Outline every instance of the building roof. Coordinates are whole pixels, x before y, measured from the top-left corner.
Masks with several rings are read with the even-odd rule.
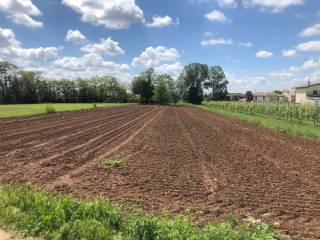
[[[268,96],[272,94],[272,92],[257,92],[252,94],[255,96]]]
[[[288,96],[295,96],[295,91],[284,90],[282,93],[283,95]]]
[[[241,93],[229,93],[226,95],[231,96],[245,96],[245,94]]]
[[[300,88],[306,88],[311,86],[320,85],[320,83],[309,83],[295,87],[295,89]]]

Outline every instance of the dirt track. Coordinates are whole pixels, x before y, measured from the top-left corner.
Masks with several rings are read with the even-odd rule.
[[[72,113],[62,113],[15,120],[0,120],[0,182],[17,181],[26,181],[50,190],[72,192],[81,197],[94,198],[101,194],[126,206],[138,203],[147,210],[158,213],[165,209],[173,213],[182,213],[187,207],[192,207],[196,221],[220,219],[233,212],[239,220],[249,216],[272,223],[285,234],[302,236],[306,238],[320,238],[320,142],[294,137],[197,109],[144,106],[130,106]],[[129,159],[117,167],[104,169],[99,165],[100,160],[114,156],[125,156]]]

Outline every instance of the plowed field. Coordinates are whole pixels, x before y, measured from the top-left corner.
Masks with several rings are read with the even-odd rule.
[[[191,206],[195,222],[200,223],[204,220],[218,220],[233,212],[238,220],[251,216],[273,224],[284,234],[320,239],[320,142],[296,137],[193,108],[182,108],[147,106],[128,106],[77,112],[61,113],[11,120],[0,120],[0,182],[28,182],[52,191],[72,192],[80,197],[93,198],[102,195],[120,203],[127,207],[137,203],[148,211],[159,214],[165,209],[173,214],[182,213]],[[101,159],[122,158],[126,160],[119,165],[106,168],[101,167]]]

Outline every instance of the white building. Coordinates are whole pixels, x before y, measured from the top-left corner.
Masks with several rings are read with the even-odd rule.
[[[300,104],[316,104],[320,103],[320,83],[312,83],[308,82],[307,84],[296,87],[295,88],[295,95],[296,95],[295,99],[295,103]]]
[[[254,98],[253,99],[254,102],[269,103],[275,102],[276,103],[281,103],[288,102],[288,98],[285,95],[281,94],[274,93],[270,92],[257,92],[253,94]]]

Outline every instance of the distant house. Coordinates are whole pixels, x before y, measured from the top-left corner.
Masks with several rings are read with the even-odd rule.
[[[316,104],[320,103],[320,83],[312,83],[308,82],[307,84],[296,87],[295,88],[295,103],[300,104]]]
[[[295,91],[284,90],[282,93],[282,95],[286,97],[288,102],[293,103],[295,103]]]
[[[253,93],[253,101],[255,102],[268,103],[277,102],[279,103],[288,102],[288,101],[287,97],[282,94],[279,94],[271,92],[255,92],[257,93]]]
[[[245,98],[245,94],[239,93],[228,93],[227,95],[230,100],[239,100]]]

